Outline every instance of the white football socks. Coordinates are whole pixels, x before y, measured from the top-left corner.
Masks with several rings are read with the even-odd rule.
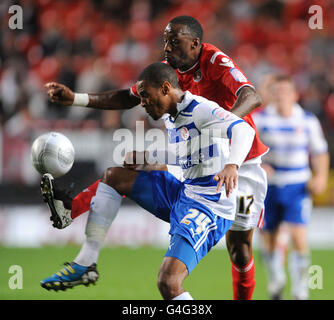
[[[78,255],[74,260],[75,263],[83,266],[87,266],[97,262],[98,256],[108,231],[120,208],[122,197],[115,189],[104,183],[100,182],[97,189],[96,194],[91,201],[89,214],[86,225],[86,239]]]
[[[189,292],[184,292],[179,295],[173,298],[172,300],[194,300],[190,294]]]
[[[279,293],[285,285],[286,279],[284,264],[284,259],[285,259],[283,250],[276,249],[272,252],[266,252],[264,255],[264,261],[266,262],[268,274],[268,291],[270,295],[275,295]]]
[[[93,263],[96,263],[98,258],[99,252],[101,248],[102,244],[98,241],[93,240],[87,238],[84,243],[79,253],[75,259],[74,258],[74,262],[80,265],[85,266],[89,266]]]
[[[289,254],[289,269],[291,281],[291,293],[294,299],[300,300],[304,300],[308,299],[309,295],[308,282],[308,269],[311,263],[310,254],[302,254],[294,251]]]

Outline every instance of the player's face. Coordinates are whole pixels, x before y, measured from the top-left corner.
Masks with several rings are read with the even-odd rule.
[[[165,30],[163,35],[164,39],[164,52],[165,58],[171,66],[175,69],[185,70],[191,67],[194,62],[194,43],[197,44],[198,42],[187,30],[186,26],[177,24],[176,25],[168,24]]]
[[[293,84],[289,81],[279,81],[275,83],[274,83],[272,88],[273,90],[273,99],[278,108],[292,108],[293,104],[297,101],[298,97],[296,90]]]
[[[137,81],[137,90],[141,100],[141,104],[145,109],[148,114],[155,120],[160,119],[164,114],[169,112],[169,102],[166,96],[162,91],[162,88],[156,88],[148,84],[144,81]]]

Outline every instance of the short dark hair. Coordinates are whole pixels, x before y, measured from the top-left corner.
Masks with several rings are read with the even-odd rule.
[[[286,82],[290,83],[292,87],[296,90],[297,90],[296,84],[295,83],[292,77],[288,75],[284,74],[278,74],[280,75],[276,75],[274,79],[274,84],[280,82]]]
[[[141,72],[138,78],[138,81],[146,81],[151,85],[156,88],[160,88],[164,81],[168,81],[173,87],[178,88],[179,88],[179,86],[177,76],[175,71],[172,67],[167,64],[161,62],[157,62],[149,65]]]
[[[294,83],[294,82],[291,76],[284,74],[278,74],[280,75],[276,75],[274,79],[277,82],[284,82],[282,81],[286,82],[285,81],[289,82]]]
[[[199,38],[201,42],[203,38],[203,29],[200,23],[194,18],[190,16],[179,16],[174,18],[168,23],[173,24],[178,24],[186,26],[188,29],[190,34],[197,38]]]

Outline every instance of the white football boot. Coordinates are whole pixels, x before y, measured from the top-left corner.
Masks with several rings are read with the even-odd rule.
[[[52,175],[47,173],[42,176],[40,187],[44,202],[46,202],[51,212],[50,220],[53,221],[53,225],[55,228],[62,229],[70,225],[73,220],[71,216],[72,199],[68,192],[58,188]]]

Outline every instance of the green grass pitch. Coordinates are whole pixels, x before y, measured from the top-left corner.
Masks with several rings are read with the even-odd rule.
[[[165,250],[148,247],[133,249],[123,247],[119,248],[105,247],[101,252],[98,264],[98,270],[100,274],[100,278],[96,286],[80,286],[66,291],[53,292],[40,288],[39,281],[57,271],[61,268],[63,262],[72,260],[79,251],[79,247],[46,247],[33,249],[29,248],[10,248],[0,247],[0,300],[21,299],[37,300],[42,299],[76,299],[80,300],[84,299],[137,300],[156,300],[161,298],[156,285],[158,272]],[[195,299],[212,300],[232,300],[231,268],[227,250],[212,250],[200,263],[186,280],[184,284],[185,289],[190,292]],[[334,258],[333,251],[327,250],[312,251],[312,264],[321,266],[323,274],[323,288],[310,290],[310,299],[334,299]],[[254,255],[256,267],[256,286],[253,297],[255,299],[268,299],[266,288],[266,279],[259,251],[255,251]],[[11,265],[18,265],[22,267],[23,273],[23,289],[9,289],[9,278],[14,275],[8,272]],[[290,299],[289,282],[284,293],[284,299]]]

